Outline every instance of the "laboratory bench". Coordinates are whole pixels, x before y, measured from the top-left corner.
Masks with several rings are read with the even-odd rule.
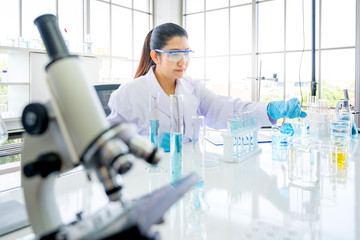
[[[360,167],[359,148],[355,139],[352,143],[353,147],[352,156],[346,172],[341,172],[335,177],[321,177],[318,185],[314,187],[301,187],[290,182],[288,178],[288,164],[286,160],[286,152],[280,149],[273,149],[271,143],[259,144],[262,152],[239,163],[228,163],[221,160],[223,147],[206,142],[206,159],[212,160],[205,164],[203,185],[195,187],[189,191],[164,214],[164,223],[154,226],[152,230],[160,232],[161,239],[205,239],[214,240],[225,239],[229,240],[248,239],[287,239],[291,240],[306,239],[316,240],[347,239],[360,239]],[[84,172],[81,168],[60,176],[55,185],[56,198],[59,203],[59,208],[64,222],[72,222],[76,214],[80,212],[85,217],[105,206],[107,201],[100,184],[96,182],[88,182]],[[123,175],[124,185],[128,199],[134,199],[140,197],[170,183],[170,155],[166,152],[158,166],[161,170],[150,168],[143,160],[138,160],[130,171]],[[193,171],[192,143],[183,145],[183,176]],[[33,239],[32,228],[28,227],[1,237],[0,240],[17,239]],[[20,188],[0,194],[0,202],[12,199],[24,202],[23,194]]]

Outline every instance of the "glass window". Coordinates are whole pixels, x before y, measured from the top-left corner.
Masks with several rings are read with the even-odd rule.
[[[301,59],[302,52],[296,52],[294,53],[287,53],[286,56],[286,98],[296,97],[300,100],[303,99],[303,105],[307,103],[307,97],[310,92],[310,89],[312,65],[311,52],[303,52],[302,62]],[[318,69],[315,70],[318,72]]]
[[[204,0],[193,0],[189,1],[185,1],[185,13],[190,13],[204,11]]]
[[[133,41],[134,47],[134,59],[140,59],[142,49],[144,42],[146,36],[150,30],[150,21],[151,15],[144,13],[138,12],[134,12],[134,43]]]
[[[227,55],[229,50],[229,12],[228,8],[223,10],[213,11],[207,13],[206,20],[206,52],[208,56]]]
[[[283,75],[284,69],[284,54],[280,54],[262,54],[258,56],[258,68],[259,70],[258,77],[272,78],[273,74],[277,74],[278,83],[272,81],[264,80],[261,81],[260,94],[260,101],[267,101],[283,99],[284,95],[283,91],[284,87],[284,79]]]
[[[189,43],[190,48],[194,50],[196,55],[199,56],[204,56],[204,38],[205,34],[204,29],[204,14],[202,13],[200,14],[196,14],[187,16],[186,19],[186,27],[185,27],[188,33]]]
[[[258,5],[258,17],[259,21],[258,26],[258,51],[261,52],[279,51],[284,49],[284,1],[270,1],[268,2],[264,2]]]
[[[127,7],[131,8],[132,6],[132,0],[112,0],[112,3]]]
[[[150,1],[148,0],[135,0],[134,2],[133,0],[134,8],[135,9],[143,11],[148,12],[150,11]]]
[[[90,7],[90,26],[91,38],[93,42],[93,46],[92,50],[93,54],[108,55],[110,50],[110,8],[109,4],[92,0]]]
[[[115,56],[121,56],[130,59],[132,58],[132,15],[131,10],[121,7],[113,6],[112,13],[112,54]]]
[[[230,4],[231,6],[250,3],[253,1],[251,0],[230,0]]]
[[[83,52],[83,26],[82,3],[81,1],[63,0],[59,0],[58,5],[59,9],[58,10],[58,17],[60,29],[63,35],[64,39],[67,44],[70,51],[75,52]]]
[[[323,48],[328,48],[348,46],[355,46],[355,32],[356,4],[355,0],[340,1],[342,0],[328,0],[326,1],[322,1],[322,32],[321,43]]]
[[[219,8],[228,7],[229,1],[230,0],[206,0],[206,10],[216,9]]]
[[[321,95],[322,99],[326,99],[330,101],[331,106],[335,106],[338,99],[343,99],[343,89],[348,89],[349,93],[349,97],[352,102],[354,101],[355,85],[355,49],[347,49],[343,50],[332,50],[322,51],[321,62]]]
[[[243,53],[252,53],[252,6],[248,5],[239,7],[231,8],[230,17],[230,50],[232,54]]]
[[[284,1],[280,0],[267,1],[257,0],[255,6],[252,0],[206,1],[206,13],[205,32],[202,31],[203,19],[203,13],[195,13],[201,11],[203,1],[186,0],[185,5],[185,12],[194,14],[184,15],[186,27],[191,36],[195,35],[196,46],[206,46],[206,51],[204,55],[208,58],[215,56],[230,56],[230,79],[229,92],[231,96],[238,96],[235,92],[243,88],[236,78],[238,64],[248,65],[248,72],[255,67],[250,64],[254,62],[253,57],[257,55],[257,73],[260,73],[260,62],[262,63],[261,76],[271,78],[276,72],[279,83],[263,81],[261,87],[261,100],[273,100],[291,96],[301,97],[299,78],[301,82],[301,92],[305,95],[310,91],[311,71],[311,54],[310,50],[312,46],[312,9],[311,2],[300,0],[286,1],[286,9],[284,9]],[[335,95],[334,88],[340,95],[336,98],[342,98],[342,91],[338,90],[340,86],[331,87],[337,83],[343,81],[354,99],[355,52],[355,39],[356,1],[352,0],[344,1],[334,0],[316,2],[316,46],[324,48],[344,48],[353,47],[350,49],[333,51],[321,50],[323,66],[319,67],[319,52],[316,53],[316,77],[321,76],[318,92],[322,98],[328,98]],[[213,81],[211,65],[215,58],[204,59],[206,68],[206,77]],[[346,65],[346,73],[335,67],[337,63]],[[253,7],[256,7],[257,22],[252,22]],[[292,52],[305,49],[300,70],[300,63],[301,52]],[[257,30],[257,39],[252,39],[253,30]],[[251,54],[251,56],[234,56],[238,54]],[[189,73],[197,72],[190,68]],[[249,62],[239,59],[248,58]],[[271,54],[263,54],[269,52],[279,52]],[[342,77],[338,76],[340,72],[344,73]],[[227,71],[222,65],[220,69]],[[256,48],[258,52],[251,52]],[[320,37],[322,41],[320,46],[319,41]],[[205,33],[205,39],[201,38]],[[248,88],[252,85],[247,83]],[[321,12],[321,23],[319,17]]]
[[[236,98],[240,98],[243,100],[251,100],[252,92],[252,66],[251,55],[247,56],[232,56],[230,59],[230,96]]]
[[[286,13],[286,50],[294,50],[311,49],[312,45],[312,10],[311,1],[295,0],[287,1],[286,8],[287,6]],[[304,5],[304,15],[302,11]],[[316,41],[316,42],[318,46],[318,41]]]
[[[30,48],[40,48],[39,40],[41,39],[39,32],[34,24],[34,20],[39,16],[45,14],[56,14],[56,10],[55,1],[43,0],[34,0],[30,1],[22,1],[23,16],[22,17],[22,37],[26,40],[30,41]]]
[[[206,82],[206,86],[214,92],[219,95],[228,96],[228,90],[229,68],[229,64],[228,57],[208,57],[206,60],[206,79],[210,80]]]
[[[0,38],[0,45],[11,46],[16,46],[16,42],[19,36],[19,1],[7,0],[0,0],[0,21],[1,25]]]

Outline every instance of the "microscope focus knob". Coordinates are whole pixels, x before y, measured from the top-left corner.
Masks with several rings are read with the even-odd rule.
[[[49,117],[48,112],[44,105],[37,103],[33,103],[26,106],[23,111],[22,118],[22,123],[24,128],[29,134],[34,135],[39,135],[45,132],[48,126],[49,121]]]
[[[25,165],[23,171],[25,176],[29,178],[34,176],[39,175],[44,178],[51,174],[51,173],[60,171],[61,167],[61,160],[58,154],[51,152],[39,156],[36,161]]]

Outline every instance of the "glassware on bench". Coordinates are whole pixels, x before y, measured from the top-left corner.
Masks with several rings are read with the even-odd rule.
[[[183,171],[183,149],[182,151],[183,143],[183,95],[170,95],[170,109],[171,113],[170,130],[170,160],[171,158],[170,166],[171,182],[177,181],[182,177]]]

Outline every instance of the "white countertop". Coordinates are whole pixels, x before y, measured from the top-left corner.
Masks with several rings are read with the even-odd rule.
[[[346,176],[329,178],[322,177],[318,186],[314,188],[303,188],[290,183],[287,175],[287,162],[280,158],[281,152],[276,152],[271,148],[271,144],[259,144],[263,152],[240,163],[232,163],[220,162],[217,167],[205,168],[204,191],[204,199],[200,202],[203,209],[195,208],[192,199],[194,192],[190,191],[180,200],[167,211],[164,217],[165,223],[154,227],[154,231],[159,231],[162,239],[217,239],[317,239],[360,239],[360,183],[360,170],[359,147],[355,150]],[[56,184],[57,200],[61,203],[59,207],[65,223],[71,221],[76,212],[83,211],[85,216],[106,204],[106,199],[99,185],[88,183],[82,170],[60,178]],[[163,171],[155,173],[146,172],[147,164],[140,160],[135,163],[131,171],[123,176],[125,188],[129,198],[136,198],[153,191],[170,182],[169,169],[170,165],[169,154],[165,154],[160,164]],[[1,240],[14,239],[32,239],[31,227],[0,237]],[[184,175],[192,171],[191,144],[184,144]],[[0,195],[0,202],[10,199],[16,199],[23,203],[22,191],[19,189]],[[221,156],[222,146],[215,146],[207,143],[206,149],[211,152],[212,157]]]

